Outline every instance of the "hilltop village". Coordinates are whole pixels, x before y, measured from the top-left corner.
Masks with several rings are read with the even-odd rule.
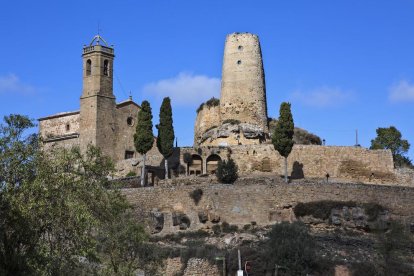
[[[284,160],[272,145],[267,107],[265,77],[262,54],[258,36],[250,33],[231,33],[225,39],[220,98],[200,103],[194,127],[194,145],[187,147],[177,147],[168,159],[168,169],[172,179],[164,179],[163,156],[157,149],[155,138],[153,148],[146,154],[148,179],[146,187],[140,187],[138,182],[143,164],[142,156],[135,149],[133,139],[141,106],[130,98],[117,104],[113,91],[113,77],[115,49],[98,35],[82,50],[83,84],[79,110],[51,115],[39,119],[39,132],[44,149],[79,147],[84,152],[89,144],[97,147],[114,161],[116,169],[114,178],[124,183],[125,187],[122,192],[133,206],[136,217],[143,221],[156,244],[181,250],[213,246],[222,250],[244,248],[243,255],[256,245],[266,241],[265,234],[273,224],[303,222],[311,227],[313,236],[318,238],[321,256],[334,260],[333,268],[335,275],[372,275],[368,274],[352,274],[357,264],[367,256],[374,264],[379,256],[374,253],[372,231],[387,231],[391,220],[401,221],[405,226],[414,228],[414,172],[395,169],[391,150],[374,150],[353,146],[327,146],[319,144],[295,144],[288,158],[290,183],[286,184],[280,178],[284,169]],[[221,263],[194,252],[187,260],[182,256],[166,258],[161,275],[221,275]],[[235,161],[239,170],[239,178],[233,185],[219,184],[214,175],[220,162],[230,157]],[[275,275],[270,269],[252,275]],[[360,244],[357,250],[348,244],[353,242]],[[414,261],[409,257],[405,262]]]
[[[265,79],[259,38],[255,34],[245,33],[235,33],[227,36],[224,51],[221,93],[220,99],[213,99],[201,104],[198,110],[194,128],[194,146],[177,148],[169,160],[169,168],[174,175],[185,174],[186,163],[183,155],[191,155],[192,161],[188,169],[189,174],[201,175],[214,173],[219,161],[227,158],[229,151],[242,173],[267,172],[282,173],[283,158],[276,152],[270,142],[269,121],[267,110]],[[122,177],[131,172],[139,176],[141,172],[141,157],[134,147],[133,138],[140,106],[131,99],[117,103],[113,91],[113,74],[115,51],[101,36],[95,36],[91,43],[83,48],[83,89],[80,99],[80,109],[76,111],[59,113],[39,119],[39,132],[45,148],[78,146],[84,150],[89,143],[96,146],[117,164],[117,177]],[[296,144],[289,158],[289,174],[299,174],[310,178],[324,177],[327,173],[334,178],[352,178],[350,171],[353,167],[367,170],[364,181],[381,182],[380,176],[385,174],[394,175],[394,165],[390,150],[370,150],[359,147],[327,146],[319,145],[304,145]],[[153,148],[147,155],[151,184],[155,176],[161,177],[163,158],[154,144]]]

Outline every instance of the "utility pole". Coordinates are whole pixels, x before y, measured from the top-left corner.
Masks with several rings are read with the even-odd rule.
[[[238,250],[238,258],[239,270],[237,272],[237,276],[242,276],[244,275],[243,271],[241,267],[241,259],[240,250]]]

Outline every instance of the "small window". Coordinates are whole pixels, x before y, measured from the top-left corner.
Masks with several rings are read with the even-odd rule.
[[[133,126],[134,125],[134,121],[132,117],[128,117],[127,120],[128,127],[129,126]]]
[[[70,124],[66,124],[66,128],[65,126],[66,130],[66,131],[70,131]]]
[[[242,63],[241,60],[238,60],[237,63],[239,65]]]
[[[109,64],[108,60],[104,60],[104,69],[103,74],[106,76],[110,75],[108,73],[109,68]]]
[[[88,59],[86,63],[86,76],[92,75],[91,74],[92,63],[90,59]]]
[[[125,151],[125,159],[132,159],[134,156],[134,151]]]
[[[243,46],[239,45],[238,48],[239,51],[242,51],[243,50]]]

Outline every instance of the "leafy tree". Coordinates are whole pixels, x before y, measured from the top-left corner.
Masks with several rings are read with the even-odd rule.
[[[113,164],[108,158],[102,155],[99,149],[89,146],[85,154],[81,154],[79,148],[67,149],[57,149],[45,152],[38,149],[36,135],[24,135],[33,124],[26,116],[12,115],[5,118],[5,124],[0,125],[0,269],[0,275],[46,275],[93,274],[101,266],[93,265],[106,259],[100,257],[97,251],[99,243],[96,233],[104,233],[104,236],[111,237],[108,225],[119,222],[129,206],[125,198],[109,181],[107,177],[113,170]],[[142,234],[135,239],[144,238]],[[101,264],[107,268],[106,263]]]
[[[148,101],[142,101],[141,108],[138,113],[138,120],[136,128],[136,132],[134,135],[134,141],[135,147],[138,153],[140,153],[143,157],[143,165],[141,175],[141,186],[145,186],[145,169],[146,153],[152,148],[154,140],[152,129],[153,125],[152,124],[152,113],[150,105]]]
[[[283,222],[279,224],[275,224],[269,234],[269,240],[266,244],[264,252],[264,257],[270,265],[277,266],[286,271],[290,275],[306,275],[311,272],[311,267],[313,266],[315,257],[315,243],[313,239],[309,234],[307,226],[301,222],[287,223],[289,222]]]
[[[285,160],[285,182],[288,183],[287,168],[287,159],[293,147],[294,141],[293,143],[294,126],[293,117],[291,111],[291,104],[289,103],[283,102],[280,107],[280,115],[276,127],[272,136],[272,142],[274,147]]]
[[[402,135],[400,131],[393,126],[391,126],[387,128],[377,128],[376,133],[377,133],[377,137],[371,141],[371,145],[370,149],[387,149],[391,150],[395,165],[398,167],[407,166],[411,167],[412,165],[411,161],[408,157],[404,156],[408,151],[410,147],[409,141],[402,139]]]
[[[219,161],[218,166],[216,171],[216,175],[218,179],[221,183],[227,184],[231,184],[235,182],[237,180],[238,176],[238,167],[232,158],[229,158],[227,162],[225,161],[227,160]]]
[[[172,112],[171,105],[169,97],[164,97],[160,110],[160,114],[159,125],[157,125],[158,133],[157,142],[157,146],[160,152],[164,156],[165,164],[165,179],[168,179],[168,157],[170,157],[173,152],[174,140],[175,139],[173,125]]]

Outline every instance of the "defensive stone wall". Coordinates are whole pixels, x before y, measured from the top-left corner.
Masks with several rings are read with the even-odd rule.
[[[331,177],[349,179],[363,182],[380,183],[394,183],[398,180],[395,175],[392,155],[389,150],[370,150],[360,147],[329,146],[309,145],[294,145],[293,149],[288,158],[288,173],[293,179],[310,178],[325,178],[327,173]],[[219,156],[222,160],[227,159],[229,155],[234,159],[238,166],[241,174],[248,174],[254,172],[272,172],[278,174],[284,174],[284,159],[274,148],[272,144],[264,144],[260,145],[242,145],[226,147],[213,147],[181,148],[181,161],[183,164],[183,153],[189,153],[200,161],[191,165],[192,167],[199,166],[198,170],[202,173],[208,173],[207,168],[209,164],[209,158],[212,156]]]
[[[284,220],[294,220],[293,208],[299,202],[308,202],[324,200],[345,201],[352,201],[362,203],[368,203],[373,202],[381,204],[389,210],[391,218],[397,218],[406,223],[414,223],[414,188],[393,186],[341,183],[297,182],[288,184],[282,183],[278,179],[264,178],[251,178],[237,181],[235,185],[217,184],[206,184],[172,187],[151,187],[122,190],[128,200],[138,209],[148,213],[155,210],[164,214],[164,225],[161,233],[177,232],[180,226],[174,226],[173,220],[174,214],[185,214],[190,220],[190,231],[206,227],[214,222],[223,221],[241,226],[254,222],[260,225],[267,225]],[[201,199],[197,205],[189,194],[196,189],[201,189],[203,194]],[[207,219],[203,224],[200,220],[201,214]]]
[[[194,131],[194,144],[197,145],[201,143],[202,137],[204,133],[220,125],[220,113],[219,106],[208,106],[204,104],[202,109],[198,111],[195,124]]]

